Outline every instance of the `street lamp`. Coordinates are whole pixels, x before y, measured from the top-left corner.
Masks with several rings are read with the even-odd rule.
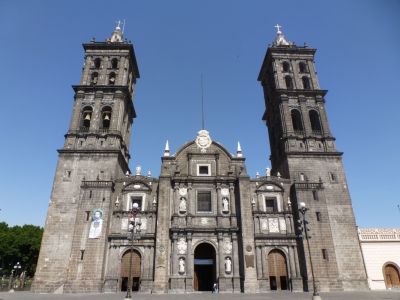
[[[140,238],[140,233],[141,229],[140,228],[141,224],[140,219],[136,221],[136,215],[137,215],[139,211],[139,207],[138,203],[133,203],[131,212],[131,216],[129,218],[129,223],[128,230],[131,234],[131,240],[130,259],[129,274],[127,292],[125,299],[131,299],[132,275],[132,266],[133,252],[134,240],[139,240]]]
[[[299,210],[302,215],[302,222],[300,219],[298,223],[303,224],[303,228],[307,245],[310,262],[311,271],[312,275],[313,287],[313,295],[312,299],[315,300],[321,300],[321,298],[318,293],[315,279],[313,266],[309,241],[308,231],[310,230],[308,226],[308,222],[305,217],[307,210],[308,212],[308,208],[306,208],[306,204],[304,202],[300,202],[299,205]]]
[[[18,270],[22,269],[21,268],[20,262],[17,262],[15,266],[14,264],[12,271],[11,271],[9,287],[10,291],[12,292],[14,291],[13,287],[14,275],[14,273],[16,278],[18,274]]]

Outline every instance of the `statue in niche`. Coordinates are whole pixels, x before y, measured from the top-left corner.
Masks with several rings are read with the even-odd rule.
[[[186,199],[183,197],[180,198],[179,208],[179,212],[184,213],[187,211],[187,206]]]
[[[89,238],[92,239],[96,239],[100,238],[102,230],[103,218],[102,220],[103,213],[104,212],[100,209],[97,208],[92,211],[92,220],[89,233]]]
[[[232,269],[232,262],[230,257],[226,257],[225,260],[225,272],[227,273],[231,273]]]
[[[222,202],[223,210],[221,211],[225,212],[229,212],[229,201],[227,197],[223,197]]]
[[[184,272],[185,274],[185,260],[184,258],[180,258],[179,261],[179,273],[183,274]]]

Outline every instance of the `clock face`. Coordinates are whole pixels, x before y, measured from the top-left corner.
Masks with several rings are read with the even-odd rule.
[[[221,188],[221,192],[222,196],[228,196],[229,194],[229,190],[227,188],[223,188],[222,190]]]

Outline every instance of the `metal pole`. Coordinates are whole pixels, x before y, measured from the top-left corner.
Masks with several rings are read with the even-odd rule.
[[[310,262],[311,271],[312,275],[313,285],[313,295],[312,299],[315,300],[321,300],[321,298],[318,293],[316,284],[313,266],[311,253],[309,240],[307,222],[305,216],[306,213],[308,209],[305,207],[305,203],[301,201],[300,206],[300,211],[303,216],[303,227],[307,244],[308,251]]]
[[[318,296],[318,292],[317,289],[316,284],[313,267],[311,252],[310,247],[308,234],[308,230],[306,222],[305,215],[306,210],[304,210],[304,213],[302,210],[303,218],[304,230],[306,239],[309,256],[310,262],[311,271],[312,275],[313,285],[313,296]]]
[[[132,265],[133,255],[134,237],[135,225],[136,221],[135,217],[135,213],[133,211],[134,216],[133,223],[134,223],[133,228],[131,234],[131,243],[130,256],[129,275],[128,282],[127,293],[125,298],[127,299],[131,299],[132,298],[131,296],[132,276]]]

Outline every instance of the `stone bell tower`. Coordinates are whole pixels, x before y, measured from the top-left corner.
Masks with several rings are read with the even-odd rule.
[[[279,173],[292,181],[291,196],[295,215],[299,202],[305,202],[309,210],[307,214],[312,238],[310,242],[311,253],[315,270],[315,276],[322,290],[346,290],[367,288],[366,276],[357,236],[356,225],[342,161],[342,153],[336,149],[335,140],[329,127],[325,104],[325,98],[327,91],[320,88],[314,63],[315,50],[306,46],[298,46],[287,40],[277,24],[277,36],[272,46],[268,47],[258,78],[263,88],[266,110],[263,117],[268,128],[271,151],[272,173]],[[303,279],[306,287],[311,277],[309,258],[300,239],[298,246]]]
[[[67,131],[63,148],[58,150],[59,156],[37,268],[33,288],[34,292],[40,292],[97,291],[101,291],[104,262],[104,252],[106,245],[106,231],[109,218],[114,179],[122,176],[128,171],[129,147],[132,123],[136,115],[132,100],[136,81],[140,77],[133,45],[124,38],[119,23],[111,37],[104,42],[91,41],[82,45],[85,52],[83,69],[79,85],[72,86],[75,92],[71,122]],[[96,210],[102,222],[102,230],[92,238],[88,237],[90,224]]]

